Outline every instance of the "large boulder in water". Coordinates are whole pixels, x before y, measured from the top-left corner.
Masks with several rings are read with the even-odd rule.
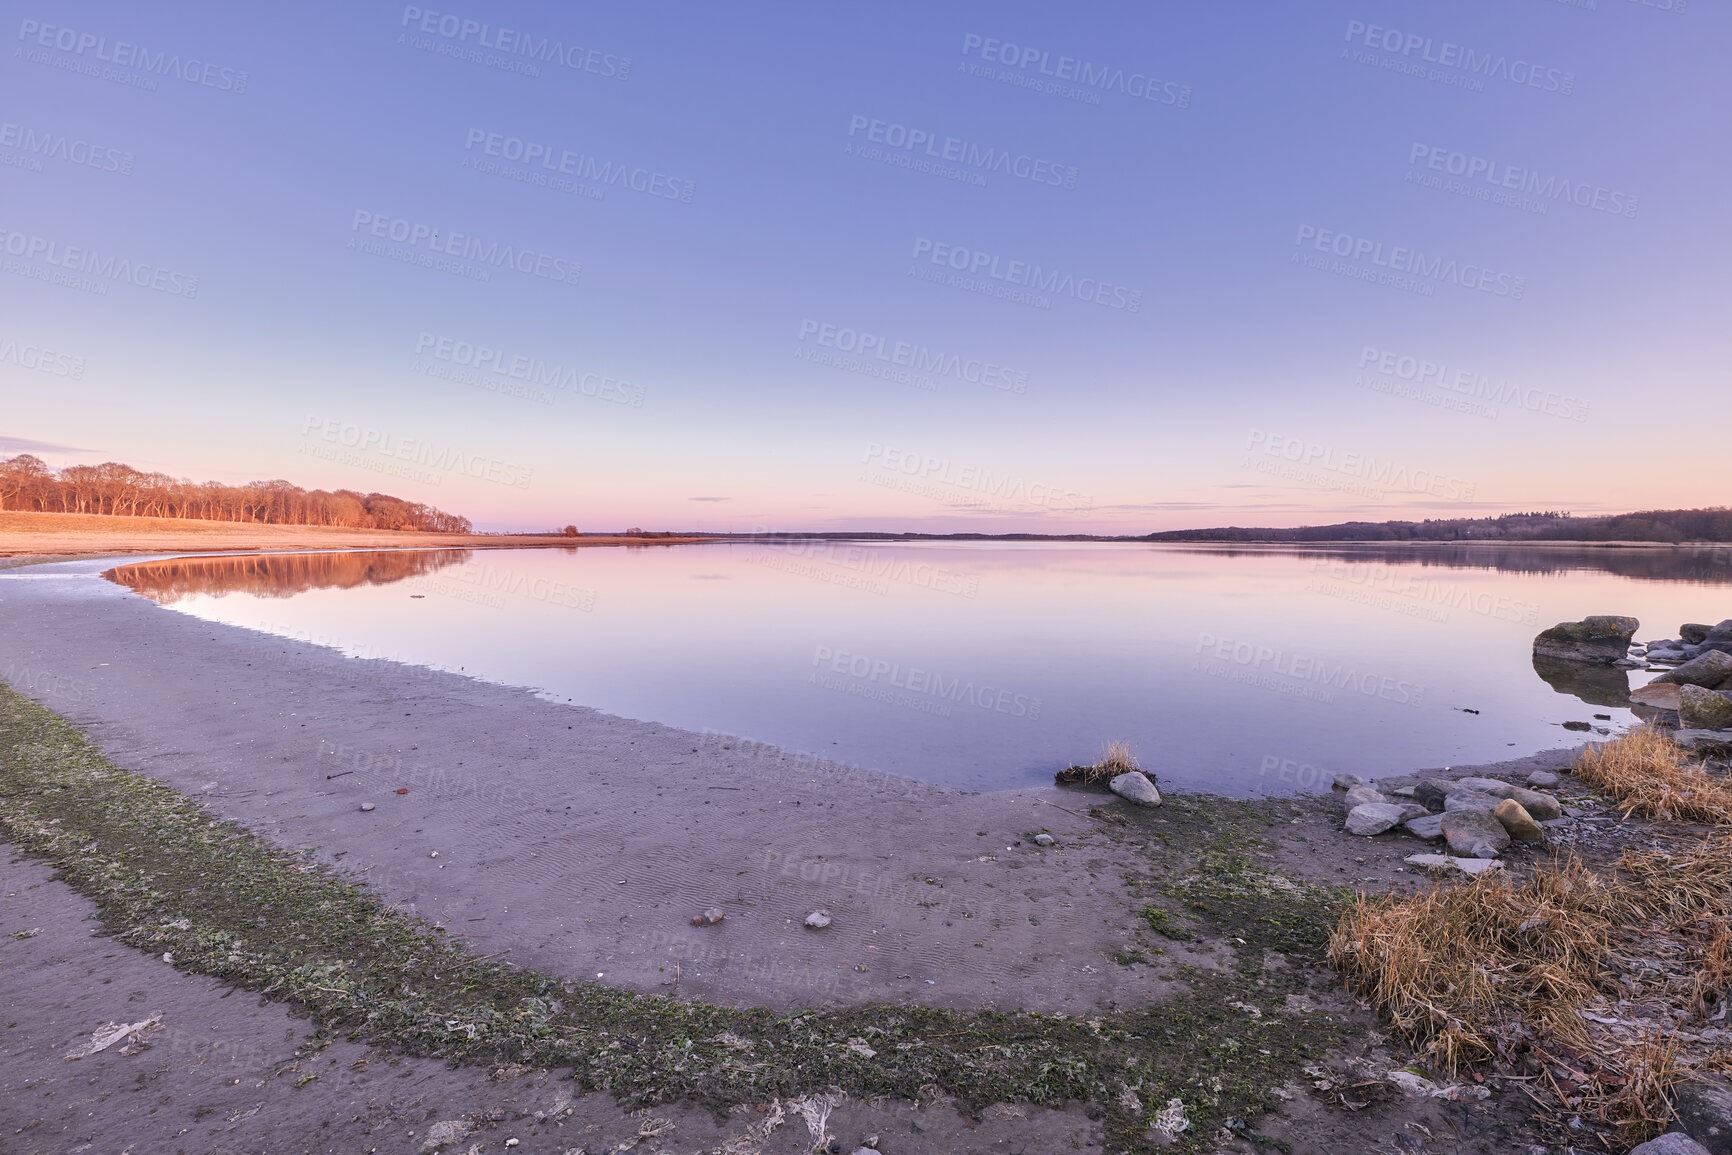
[[[1678,712],[1682,728],[1698,730],[1732,730],[1732,694],[1710,690],[1694,685],[1680,686],[1680,703]]]
[[[1699,644],[1700,649],[1732,653],[1732,618],[1720,622],[1709,630]]]
[[[1536,654],[1532,660],[1535,673],[1558,693],[1574,696],[1585,704],[1625,708],[1630,705],[1628,672],[1613,666],[1543,657]]]
[[[1533,648],[1534,657],[1591,664],[1608,665],[1626,657],[1639,622],[1633,617],[1614,615],[1595,615],[1578,622],[1561,623],[1536,635]]]

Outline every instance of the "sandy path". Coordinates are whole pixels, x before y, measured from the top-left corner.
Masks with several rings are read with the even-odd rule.
[[[286,847],[316,847],[318,858],[367,877],[380,894],[517,963],[648,991],[775,1007],[884,1000],[1080,1011],[1163,998],[1167,989],[1149,968],[1118,966],[1106,956],[1127,941],[1136,917],[1121,878],[1137,862],[1092,832],[1093,824],[1046,802],[1080,809],[1077,795],[1050,789],[969,794],[855,771],[755,744],[609,716],[456,675],[372,660],[180,615],[93,576],[103,565],[81,561],[0,573],[0,677],[81,725],[118,765],[155,775]],[[691,927],[690,916],[714,905],[728,913],[720,927]],[[827,909],[835,924],[821,932],[800,925],[813,908]],[[1039,850],[1026,835],[1046,827],[1060,838],[1058,849]]]

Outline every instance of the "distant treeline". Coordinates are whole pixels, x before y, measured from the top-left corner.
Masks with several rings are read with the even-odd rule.
[[[1562,512],[1519,513],[1479,519],[1430,519],[1419,521],[1354,522],[1294,528],[1249,528],[1231,527],[1151,533],[1141,540],[1188,542],[1478,541],[1695,542],[1732,542],[1732,507],[1649,511],[1599,517],[1578,517]]]
[[[386,494],[302,489],[284,480],[258,481],[236,486],[174,478],[166,474],[144,472],[117,462],[52,469],[39,459],[27,454],[0,459],[0,510],[78,513],[347,528],[467,533],[473,529],[469,519]]]

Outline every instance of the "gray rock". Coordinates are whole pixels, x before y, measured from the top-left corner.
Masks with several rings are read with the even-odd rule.
[[[1434,814],[1425,815],[1409,819],[1404,824],[1405,830],[1417,837],[1427,840],[1435,840],[1443,838],[1442,825],[1442,815]]]
[[[1682,641],[1692,644],[1701,644],[1715,627],[1704,624],[1696,623],[1685,623],[1679,627],[1679,633]]]
[[[369,802],[360,804],[359,809],[363,812],[370,812],[376,809],[375,804]]]
[[[1490,809],[1460,809],[1447,812],[1442,818],[1441,829],[1451,852],[1459,856],[1489,858],[1495,857],[1512,843],[1510,835],[1502,823]]]
[[[1478,777],[1465,777],[1457,780],[1457,786],[1464,789],[1473,790],[1499,797],[1510,797],[1516,788],[1510,783],[1497,779]]]
[[[1056,845],[1056,839],[1051,835],[1047,833],[1040,833],[1035,835],[1033,840],[1038,846],[1045,847],[1050,847]]]
[[[1725,1078],[1702,1077],[1677,1085],[1672,1092],[1673,1104],[1679,1120],[1685,1131],[1712,1155],[1732,1155],[1732,1085]]]
[[[1346,791],[1344,800],[1349,808],[1364,804],[1386,803],[1390,800],[1380,792],[1366,785],[1359,785],[1351,788]]]
[[[1343,773],[1334,775],[1333,782],[1333,788],[1341,790],[1348,790],[1358,786],[1364,785],[1364,779],[1360,776],[1352,774]]]
[[[1528,786],[1535,789],[1555,788],[1560,782],[1560,776],[1552,771],[1536,770],[1529,774],[1526,781]]]
[[[1686,750],[1711,756],[1718,756],[1732,754],[1732,732],[1684,729],[1678,729],[1671,734],[1672,740]]]
[[[813,929],[823,929],[829,927],[833,922],[826,910],[813,910],[804,920],[804,926]]]
[[[1542,822],[1556,819],[1562,816],[1562,807],[1554,795],[1523,788],[1516,788],[1509,797],[1520,804],[1534,819]]]
[[[1533,646],[1533,656],[1560,660],[1608,665],[1625,656],[1639,622],[1633,617],[1610,615],[1589,616],[1581,621],[1560,623],[1536,636]]]
[[[1651,665],[1666,665],[1675,666],[1689,660],[1691,656],[1681,649],[1666,649],[1655,651],[1649,651],[1645,656],[1645,661]]]
[[[1629,1155],[1719,1155],[1680,1132],[1668,1132],[1654,1139],[1638,1145],[1630,1150]]]
[[[1469,857],[1464,858],[1438,854],[1417,854],[1404,857],[1405,864],[1431,870],[1457,870],[1470,875],[1477,875],[1487,871],[1502,868],[1502,863],[1494,859]]]
[[[1427,808],[1419,804],[1408,802],[1410,803],[1395,803],[1401,810],[1403,823],[1419,818],[1430,817]]]
[[[1718,650],[1723,652],[1732,653],[1732,618],[1722,621],[1710,629],[1697,648],[1699,652],[1710,650]]]
[[[1388,803],[1369,803],[1356,806],[1346,816],[1345,828],[1348,833],[1363,836],[1374,836],[1385,832],[1402,821],[1403,807]]]
[[[1732,696],[1727,695],[1695,685],[1683,685],[1681,691],[1678,712],[1683,729],[1716,730],[1732,729]]]
[[[1732,688],[1732,655],[1715,649],[1710,649],[1674,668],[1657,676],[1651,684],[1690,684],[1709,689]]]
[[[1445,813],[1460,810],[1477,810],[1492,811],[1502,797],[1472,790],[1455,790],[1445,797],[1444,804]]]
[[[1420,779],[1413,788],[1413,797],[1416,802],[1424,805],[1433,810],[1441,809],[1447,796],[1454,788],[1453,783],[1434,779]]]
[[[1153,782],[1142,771],[1131,771],[1114,777],[1109,783],[1109,789],[1114,793],[1137,805],[1156,807],[1161,805],[1161,797]]]

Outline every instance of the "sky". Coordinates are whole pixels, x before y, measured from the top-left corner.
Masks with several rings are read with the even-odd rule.
[[[1316,0],[1309,2],[799,5],[310,2],[280,6],[6,2],[0,17],[0,452],[34,452],[53,465],[115,460],[184,477],[384,491],[470,516],[481,529],[880,530],[1115,533],[1567,509],[1580,513],[1724,504],[1732,468],[1719,436],[1732,407],[1729,218],[1732,15],[1700,0]]]

